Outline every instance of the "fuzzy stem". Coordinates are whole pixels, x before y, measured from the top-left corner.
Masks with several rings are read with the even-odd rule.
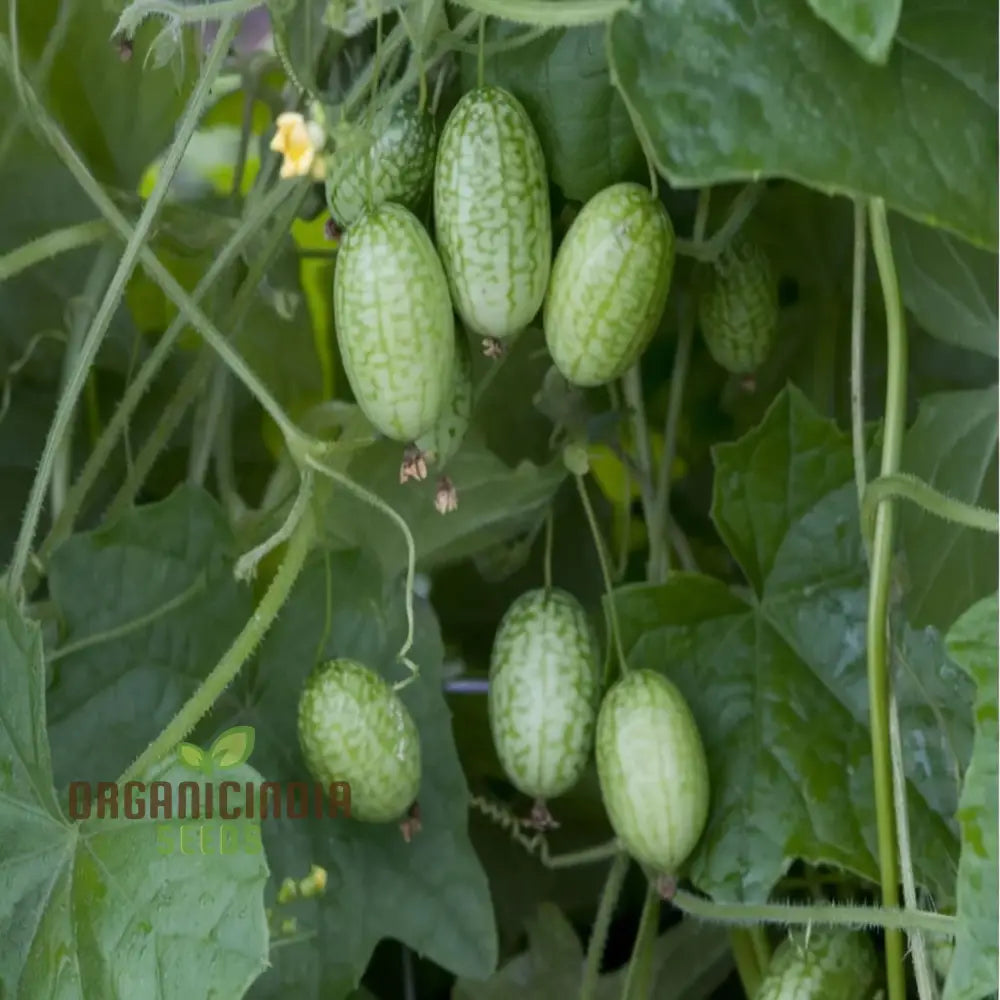
[[[242,630],[208,676],[160,734],[121,776],[120,783],[139,778],[189,734],[202,717],[209,711],[259,644],[284,605],[303,567],[313,542],[315,530],[312,515],[307,512],[293,532],[283,560],[262,599]]]
[[[607,22],[617,11],[630,9],[629,0],[561,0],[554,2],[547,0],[456,0],[459,5],[482,15],[493,16],[509,21],[542,27],[565,27],[582,26]]]
[[[631,860],[626,852],[619,852],[610,867],[600,899],[588,946],[583,981],[579,996],[580,1000],[593,1000],[596,989],[610,925]]]
[[[622,1000],[644,1000],[652,995],[652,957],[656,939],[661,899],[654,885],[650,884],[647,888],[646,895],[622,993]]]
[[[853,462],[859,509],[863,503],[867,479],[864,418],[864,365],[866,256],[867,252],[866,202],[862,199],[857,199],[854,204],[854,231],[851,330],[851,416]],[[870,547],[870,540],[866,539],[866,546]]]
[[[544,586],[547,593],[552,589],[552,565],[554,530],[554,518],[552,506],[550,505],[546,513],[545,524],[545,541],[543,571]]]
[[[654,516],[655,503],[653,491],[653,463],[643,395],[640,364],[638,362],[628,370],[622,381],[625,404],[629,415],[635,452],[641,502],[649,546],[647,569],[659,560],[659,551],[664,542],[662,532],[658,531]]]
[[[122,295],[187,146],[201,116],[213,82],[228,52],[230,42],[235,33],[235,23],[228,21],[221,26],[213,48],[178,126],[177,134],[164,160],[155,186],[134,229],[130,234],[120,262],[82,344],[76,365],[61,393],[24,514],[7,577],[7,587],[12,594],[19,590],[42,509],[49,478],[63,436],[69,424],[91,367],[115,312],[119,307]],[[29,86],[14,69],[11,52],[7,41],[0,38],[0,62],[28,98]]]
[[[894,517],[893,503],[880,504],[877,512],[871,556],[867,622],[867,663],[879,865],[883,907],[890,909],[898,905],[899,868],[894,817],[891,747],[889,735],[889,679],[887,639]],[[906,331],[884,204],[879,198],[869,204],[869,221],[885,306],[888,343],[886,396],[882,455],[880,471],[883,476],[893,475],[899,470],[905,421],[907,360]],[[885,936],[888,1000],[905,1000],[905,981],[902,937],[898,929],[889,929]]]
[[[677,239],[676,244],[676,251],[679,255],[692,257],[701,262],[710,263],[718,258],[741,228],[765,190],[764,184],[754,183],[746,186],[733,201],[726,219],[720,229],[704,242]]]
[[[64,253],[94,244],[110,234],[110,227],[102,220],[93,220],[87,222],[51,231],[0,256],[0,282],[4,282],[30,267]]]

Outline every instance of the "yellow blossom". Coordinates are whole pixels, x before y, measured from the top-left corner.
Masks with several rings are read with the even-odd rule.
[[[276,119],[276,131],[270,143],[271,150],[281,153],[284,158],[280,171],[280,176],[285,179],[310,175],[315,179],[323,179],[325,167],[321,153],[326,137],[321,126],[313,121],[307,121],[299,112],[282,112]]]

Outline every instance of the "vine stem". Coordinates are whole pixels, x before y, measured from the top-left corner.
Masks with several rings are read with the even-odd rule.
[[[678,888],[671,899],[672,904],[685,913],[702,920],[727,924],[750,925],[767,923],[794,926],[843,926],[856,928],[879,927],[886,929],[886,933],[898,933],[904,929],[919,929],[931,934],[954,936],[956,917],[928,911],[833,904],[754,904],[713,902]]]
[[[508,21],[543,27],[565,27],[582,26],[607,22],[616,12],[630,8],[629,0],[561,0],[557,3],[546,0],[457,0],[459,5],[482,15],[497,17]]]
[[[696,312],[693,302],[689,302],[682,314],[677,346],[673,365],[665,423],[663,448],[654,497],[651,529],[662,537],[658,559],[650,558],[650,582],[662,582],[671,569],[670,548],[668,541],[669,502],[672,468],[676,452],[678,430],[691,351],[694,339]],[[699,193],[692,236],[694,242],[699,243],[703,240],[709,213],[711,189],[705,186]],[[697,263],[692,270],[692,280],[697,273]]]
[[[605,589],[605,616],[611,632],[621,672],[625,674],[629,669],[622,642],[613,591],[613,587],[608,557],[591,502],[587,491],[583,475],[575,474],[576,487],[587,518],[597,552]]]
[[[853,462],[859,509],[863,506],[867,479],[864,420],[864,358],[867,236],[866,215],[866,202],[862,199],[856,199],[854,205],[854,228],[851,333],[851,418]],[[870,547],[869,540],[865,538],[866,546]]]
[[[657,531],[654,519],[654,506],[652,457],[642,389],[641,368],[638,362],[627,371],[622,381],[623,395],[629,415],[635,449],[641,505],[646,526],[650,552],[647,568],[647,576],[650,567],[660,558],[659,553],[663,541],[662,532]]]
[[[895,908],[898,903],[899,864],[894,816],[893,773],[889,727],[889,691],[891,682],[887,659],[888,612],[895,508],[890,501],[880,505],[877,511],[871,553],[867,619],[867,656],[870,720],[882,903],[885,908]],[[869,222],[873,247],[884,299],[888,342],[886,396],[882,453],[880,471],[883,476],[894,475],[900,467],[906,403],[907,346],[905,325],[884,202],[874,198],[869,204]],[[903,941],[899,929],[886,929],[885,940],[888,1000],[905,1000],[905,978]]]
[[[550,505],[546,513],[545,524],[545,541],[543,571],[543,575],[544,585],[546,593],[550,592],[552,587],[552,564],[554,529],[554,518],[552,506]]]
[[[101,240],[110,234],[110,227],[102,220],[92,220],[87,222],[51,231],[12,250],[0,257],[0,282],[4,282],[30,267],[64,253],[91,245]]]
[[[79,356],[71,374],[61,392],[53,421],[50,427],[16,542],[7,579],[7,586],[11,593],[19,591],[44,501],[45,493],[62,438],[68,427],[89,372],[111,320],[119,305],[125,286],[135,267],[137,259],[204,108],[213,82],[227,55],[236,27],[234,22],[226,21],[220,27],[215,43],[178,127],[177,134],[164,160],[159,177],[135,227],[131,232],[117,269],[112,277],[100,306],[81,345]],[[8,43],[0,38],[0,62],[9,73],[13,70],[12,54]],[[23,89],[22,97],[28,98],[29,86],[19,73],[13,73],[15,85]]]
[[[148,769],[162,759],[175,745],[186,737],[236,677],[240,669],[259,644],[284,605],[305,563],[315,536],[315,527],[311,513],[307,510],[293,530],[284,557],[258,606],[232,644],[196,691],[182,707],[159,735],[122,775],[120,783],[140,778]],[[304,489],[311,489],[311,481],[304,484]],[[293,507],[295,515],[302,512]]]
[[[661,899],[654,885],[650,884],[647,889],[639,925],[622,992],[622,1000],[644,1000],[652,995],[652,954],[655,943]]]
[[[587,950],[583,981],[578,1000],[593,1000],[599,976],[601,964],[614,911],[618,901],[631,860],[626,852],[620,851],[616,856],[609,870],[600,899]]]

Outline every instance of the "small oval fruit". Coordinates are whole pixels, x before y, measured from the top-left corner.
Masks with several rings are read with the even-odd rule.
[[[875,950],[867,935],[861,932],[839,929],[811,929],[807,942],[803,934],[791,935],[777,948],[768,967],[767,975],[759,987],[755,1000],[869,1000],[877,982],[878,966]]]
[[[573,222],[556,254],[544,310],[543,323],[549,352],[557,368],[570,383],[583,387],[600,386],[618,377],[632,366],[647,346],[661,320],[669,294],[675,255],[675,234],[664,205],[647,188],[635,183],[618,183],[602,190],[587,202]]]
[[[381,676],[355,660],[341,658],[321,663],[311,672],[301,693],[298,710],[298,736],[303,754],[312,776],[324,785],[340,781],[349,782],[351,817],[366,822],[388,822],[400,818],[417,798],[421,776],[421,749],[419,735],[412,716],[395,691]]]
[[[378,117],[374,127],[375,139],[353,156],[330,157],[326,187],[327,204],[334,221],[343,229],[350,227],[367,207],[376,207],[388,200],[412,209],[428,190],[433,177],[436,147],[436,128],[433,117],[427,112],[418,110],[415,100],[402,100]]]
[[[456,358],[452,383],[447,402],[437,421],[430,430],[415,441],[415,446],[428,462],[442,469],[460,448],[470,423],[473,400],[472,365],[467,338],[461,333],[456,342]]]
[[[777,330],[779,308],[777,284],[770,259],[760,246],[744,236],[737,236],[712,265],[698,293],[698,318],[704,340],[713,359],[730,373],[737,375],[751,375],[765,362],[773,347]]]
[[[493,741],[505,773],[518,790],[537,799],[553,798],[569,790],[580,779],[591,751],[598,696],[598,662],[596,642],[582,606],[572,595],[556,587],[525,592],[510,605],[496,633],[491,657],[488,708]]]
[[[676,876],[700,839],[709,814],[709,773],[702,739],[692,714],[678,688],[664,676],[649,669],[628,672],[608,691],[601,704],[596,727],[596,762],[602,798],[612,827],[628,852],[638,861],[667,876]]]
[[[525,329],[542,305],[551,266],[552,238],[548,182],[540,140],[524,108],[514,96],[500,87],[485,85],[467,92],[456,104],[441,133],[434,175],[434,205],[437,242],[457,312],[469,329],[481,337],[502,341]]]
[[[334,314],[338,341],[347,378],[360,408],[380,432],[397,441],[411,442],[432,428],[446,404],[452,383],[455,360],[454,320],[444,272],[428,233],[409,210],[390,201],[364,214],[346,233],[337,255],[334,282]]]

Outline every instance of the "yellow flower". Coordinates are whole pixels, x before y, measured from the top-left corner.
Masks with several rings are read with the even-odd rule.
[[[299,112],[282,112],[276,119],[277,130],[270,143],[271,150],[281,153],[284,158],[280,171],[280,176],[285,179],[310,175],[315,179],[320,179],[324,176],[325,166],[320,152],[325,142],[325,135],[321,126],[313,121],[307,121]]]

